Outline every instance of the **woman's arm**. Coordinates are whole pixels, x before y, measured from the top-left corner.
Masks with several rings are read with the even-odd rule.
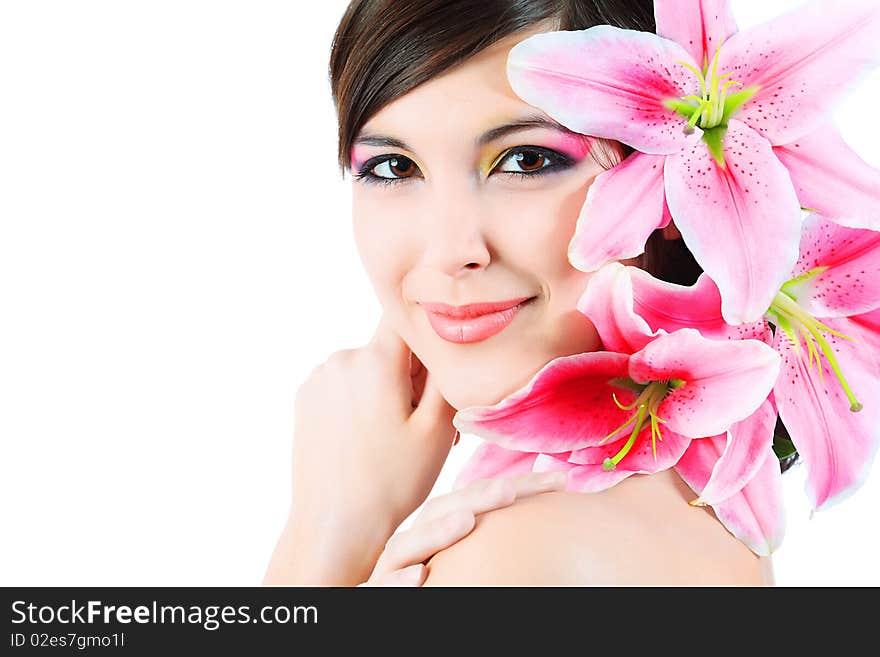
[[[292,502],[285,526],[271,559],[265,582],[337,585],[355,585],[366,580],[391,533],[427,498],[447,457],[456,433],[451,421],[456,410],[448,404],[414,354],[383,316],[371,341],[363,347],[338,351],[315,369],[297,391],[295,406],[292,469]]]
[[[359,526],[351,525],[347,531],[318,525],[309,525],[307,521],[290,513],[274,549],[262,585],[354,586],[367,580],[385,544],[393,532],[389,522],[384,522],[376,514],[372,516],[372,523]]]
[[[531,586],[606,585],[766,585],[773,584],[769,558],[760,558],[725,530],[709,508],[690,507],[678,476],[672,470],[648,476],[636,475],[602,493],[549,492],[479,517],[474,530],[463,540],[437,554],[429,561],[425,586],[496,585]]]

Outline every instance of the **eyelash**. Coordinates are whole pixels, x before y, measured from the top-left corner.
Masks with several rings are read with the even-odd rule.
[[[546,148],[535,146],[519,146],[508,149],[498,160],[493,171],[508,159],[515,152],[533,152],[548,158],[554,163],[531,172],[523,171],[503,171],[499,173],[521,177],[534,177],[544,175],[569,168],[573,164],[573,160],[567,156],[555,151]],[[368,184],[390,185],[406,182],[417,176],[392,178],[375,175],[372,170],[378,166],[396,157],[407,157],[399,154],[386,154],[371,158],[354,174],[355,178]]]

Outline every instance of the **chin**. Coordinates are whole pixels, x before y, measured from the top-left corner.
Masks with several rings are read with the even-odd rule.
[[[439,388],[447,402],[457,410],[472,407],[494,405],[525,386],[543,366],[553,358],[541,358],[535,362],[501,363],[494,367],[481,366],[470,363],[454,369],[446,367],[441,370],[431,370],[436,379]]]

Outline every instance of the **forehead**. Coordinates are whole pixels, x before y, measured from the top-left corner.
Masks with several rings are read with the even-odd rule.
[[[452,131],[458,133],[477,134],[494,125],[528,113],[533,115],[540,112],[517,97],[508,83],[506,71],[507,57],[512,46],[539,30],[533,30],[512,35],[483,50],[461,64],[426,82],[386,105],[363,126],[361,134],[378,133],[399,135],[403,134],[438,133]]]

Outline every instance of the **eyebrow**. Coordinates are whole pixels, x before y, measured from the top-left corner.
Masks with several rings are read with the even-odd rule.
[[[544,128],[570,135],[578,135],[561,124],[540,115],[532,115],[500,125],[485,132],[476,139],[476,146],[483,146],[515,132],[537,128]],[[384,135],[366,134],[358,136],[353,144],[380,147],[396,148],[413,152],[414,150],[401,140]]]

